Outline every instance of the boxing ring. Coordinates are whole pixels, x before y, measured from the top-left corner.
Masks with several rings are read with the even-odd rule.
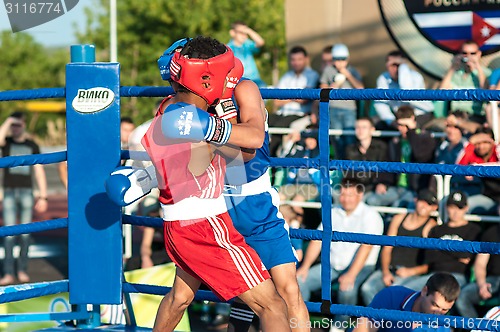
[[[120,97],[163,97],[173,92],[170,87],[120,87],[120,65],[116,63],[96,63],[94,52],[85,46],[72,47],[72,62],[66,66],[66,87],[0,92],[0,101],[61,98],[66,98],[67,140],[67,151],[45,154],[0,158],[0,168],[68,161],[68,218],[4,227],[0,228],[0,237],[64,228],[68,228],[69,280],[38,283],[0,288],[0,303],[4,303],[68,291],[72,310],[68,312],[31,313],[0,315],[0,322],[52,321],[75,321],[74,326],[62,326],[43,330],[52,331],[83,329],[87,331],[106,329],[113,331],[145,331],[150,330],[134,326],[133,308],[128,308],[131,313],[131,326],[101,326],[99,304],[119,304],[128,297],[123,294],[136,293],[164,295],[170,288],[156,285],[132,284],[123,279],[122,242],[122,223],[143,226],[162,227],[162,220],[157,218],[122,215],[121,208],[110,201],[105,192],[104,183],[109,174],[120,164],[120,160],[131,157],[129,151],[120,151]],[[382,245],[476,253],[500,254],[500,244],[476,242],[334,232],[330,223],[332,203],[329,176],[329,170],[344,170],[426,174],[469,175],[484,177],[500,177],[500,168],[492,166],[471,166],[329,160],[329,118],[328,101],[332,99],[373,100],[500,100],[500,91],[476,90],[380,90],[373,89],[355,90],[308,89],[302,90],[260,89],[264,99],[296,99],[319,100],[319,158],[304,159],[294,158],[271,158],[272,166],[316,168],[320,170],[321,216],[324,223],[324,231],[290,229],[290,237],[322,241],[321,261],[329,265],[330,241],[345,241],[365,244]],[[454,327],[500,330],[495,321],[448,316],[442,316],[333,304],[331,296],[330,268],[322,268],[322,303],[306,302],[310,313],[337,314],[388,320],[435,322]],[[219,301],[210,291],[198,291],[196,299]]]

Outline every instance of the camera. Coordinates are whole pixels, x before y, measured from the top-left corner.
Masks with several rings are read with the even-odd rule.
[[[462,57],[461,59],[462,63],[467,63],[469,61],[468,57]]]

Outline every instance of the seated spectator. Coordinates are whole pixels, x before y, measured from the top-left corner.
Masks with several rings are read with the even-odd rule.
[[[365,117],[357,119],[355,127],[356,142],[346,147],[346,160],[367,161],[387,161],[388,159],[387,145],[383,141],[373,138],[373,134],[375,128],[371,118]],[[367,169],[364,171],[349,171],[345,175],[349,177],[356,177],[363,185],[365,189],[364,200],[365,198],[365,202],[374,190],[376,193],[380,186],[385,186],[392,181],[392,174],[380,173],[375,169]]]
[[[399,49],[388,53],[386,57],[386,61],[385,65],[387,70],[380,75],[377,79],[377,89],[426,89],[423,76],[418,72],[411,69],[408,64],[405,56]],[[374,104],[375,109],[380,119],[381,123],[377,125],[377,129],[386,130],[390,128],[395,120],[395,114],[398,108],[403,105],[410,105],[414,107],[416,119],[419,128],[423,128],[425,124],[432,120],[434,117],[433,111],[434,107],[431,101],[417,101],[377,100]]]
[[[389,287],[384,289],[378,293],[368,307],[378,309],[387,309],[429,314],[438,315],[445,315],[453,306],[460,293],[460,286],[452,275],[445,273],[437,273],[429,277],[422,289],[416,291],[405,287],[397,286]],[[428,326],[427,322],[417,321],[413,321],[411,326],[397,327],[396,322],[384,320],[378,321],[361,316],[353,332],[389,332],[434,331],[447,332],[451,331],[449,327],[438,326]]]
[[[330,247],[331,280],[339,283],[338,298],[338,303],[343,304],[355,305],[357,301],[359,288],[362,283],[375,268],[380,248],[379,246],[333,241]],[[341,183],[340,206],[333,206],[332,211],[331,222],[333,231],[382,235],[383,231],[383,222],[378,212],[363,203],[363,188],[356,179],[343,178]],[[311,292],[321,289],[321,263],[313,266],[321,251],[321,241],[310,241],[304,256],[302,264],[297,271],[297,276],[302,295],[305,301],[310,300]],[[348,320],[347,316],[337,315],[333,318],[337,322],[336,326],[341,325]],[[319,224],[318,230],[323,230],[323,225]]]
[[[421,275],[427,273],[427,267],[424,263],[424,250],[414,248],[383,246],[381,254],[381,269],[374,272],[361,287],[361,293],[366,306],[369,304],[377,293],[384,288],[393,285],[398,285],[416,278]],[[405,213],[394,216],[389,226],[387,233],[388,236],[409,236],[422,238],[426,238],[431,228],[437,225],[435,218],[431,216],[431,213],[437,210],[437,197],[429,190],[425,189],[419,192],[416,203],[416,210],[412,213]]]
[[[289,52],[289,60],[290,70],[284,74],[278,83],[277,88],[295,89],[316,88],[318,84],[319,74],[309,67],[309,59],[307,51],[301,46],[295,46]],[[309,100],[296,99],[298,100],[275,100],[274,105],[277,111],[269,115],[269,126],[274,127],[282,127],[286,128],[290,126],[292,122],[302,118],[311,113],[311,106],[312,102]],[[282,142],[282,135],[271,135],[270,152],[272,156],[276,156],[279,148]],[[306,122],[302,128],[295,128],[299,130],[305,129],[309,123]]]
[[[489,163],[497,163],[500,159],[500,147],[494,141],[492,129],[482,127],[476,133],[469,138],[469,143],[465,148],[462,156],[459,156],[458,165],[476,165],[480,164],[485,165]],[[475,214],[496,214],[498,203],[500,199],[500,179],[494,178],[482,177],[481,180],[483,186],[481,194],[474,194],[469,197],[469,212]],[[470,181],[474,181],[476,177],[468,176],[465,178]]]
[[[476,122],[469,120],[469,113],[461,110],[455,110],[448,115],[446,119],[446,124],[449,124],[458,127],[466,137],[468,137],[477,131],[483,125]]]
[[[487,88],[486,84],[487,80],[491,73],[491,70],[481,64],[481,58],[482,54],[477,43],[474,41],[470,40],[463,43],[458,54],[454,56],[451,65],[440,84],[440,89],[480,89]],[[450,108],[463,110],[469,113],[469,119],[482,124],[485,122],[485,114],[483,108],[483,102],[479,101],[451,101]]]
[[[333,61],[332,65],[326,67],[321,75],[320,82],[320,88],[347,89],[363,89],[364,87],[360,73],[354,67],[349,64],[349,51],[346,45],[342,44],[335,44],[332,48],[331,52]],[[330,129],[352,130],[354,128],[357,115],[357,108],[355,100],[331,100],[329,103],[330,117]],[[334,140],[336,145],[337,159],[344,159],[344,151],[346,146],[354,142],[354,137],[342,135]]]
[[[428,234],[428,238],[437,238],[445,240],[466,241],[476,241],[480,232],[480,227],[476,224],[468,222],[464,217],[468,209],[466,194],[460,191],[454,191],[447,199],[446,207],[449,219],[447,223],[432,228]],[[401,284],[404,286],[416,290],[421,289],[432,273],[439,272],[447,272],[453,274],[460,286],[464,286],[467,282],[466,276],[468,272],[468,267],[474,256],[470,253],[435,250],[427,250],[425,256],[425,262],[428,266],[428,274]]]
[[[309,169],[305,168],[291,168],[286,171],[284,183],[279,187],[280,201],[286,201],[291,200],[295,202],[302,202],[314,200],[319,194],[317,184],[319,184],[319,170],[313,168]],[[293,133],[288,141],[294,143],[284,157],[301,158],[317,158],[319,155],[319,147],[317,139],[317,131],[307,131],[300,133]],[[292,207],[297,216],[298,220],[301,221],[304,213],[303,207],[298,206]]]
[[[437,144],[431,134],[417,127],[413,108],[408,105],[402,105],[396,113],[397,124],[401,137],[394,137],[390,142],[388,147],[389,155],[388,160],[395,162],[405,162],[430,163],[434,161],[434,151]],[[429,188],[430,176],[424,175],[400,173],[392,175],[392,181],[388,181],[377,186],[375,191],[366,198],[366,203],[370,205],[379,206],[413,207],[415,193],[422,189]]]
[[[467,120],[467,113],[458,110],[449,114],[446,119],[445,138],[436,150],[435,158],[435,162],[441,164],[456,164],[459,157],[463,155],[464,148],[468,144],[468,140],[463,135],[463,131],[477,130],[476,123]],[[468,196],[480,193],[482,185],[480,179],[478,178],[474,181],[469,181],[463,176],[453,176],[451,182],[451,188],[454,190],[461,190],[466,192],[470,195]]]
[[[498,297],[500,288],[500,255],[478,254],[475,259],[473,271],[475,276],[475,282],[470,283],[465,286],[456,304],[457,309],[460,315],[466,317],[478,317],[478,314],[474,306],[485,300],[492,298],[493,296]],[[483,242],[500,242],[500,224],[487,229],[482,235],[480,241]]]

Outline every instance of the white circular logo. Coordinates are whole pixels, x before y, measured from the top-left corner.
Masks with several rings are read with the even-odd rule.
[[[72,107],[77,111],[81,113],[92,113],[100,111],[105,109],[112,104],[115,98],[115,95],[113,91],[107,88],[101,87],[95,87],[87,90],[83,89],[79,89],[77,93],[72,102]]]

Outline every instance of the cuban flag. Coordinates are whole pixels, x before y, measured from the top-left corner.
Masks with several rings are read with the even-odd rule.
[[[414,13],[412,16],[416,24],[426,37],[442,48],[457,52],[464,41],[471,40],[475,41],[483,52],[494,51],[500,49],[500,10],[490,10],[488,11],[462,11],[440,12]]]

